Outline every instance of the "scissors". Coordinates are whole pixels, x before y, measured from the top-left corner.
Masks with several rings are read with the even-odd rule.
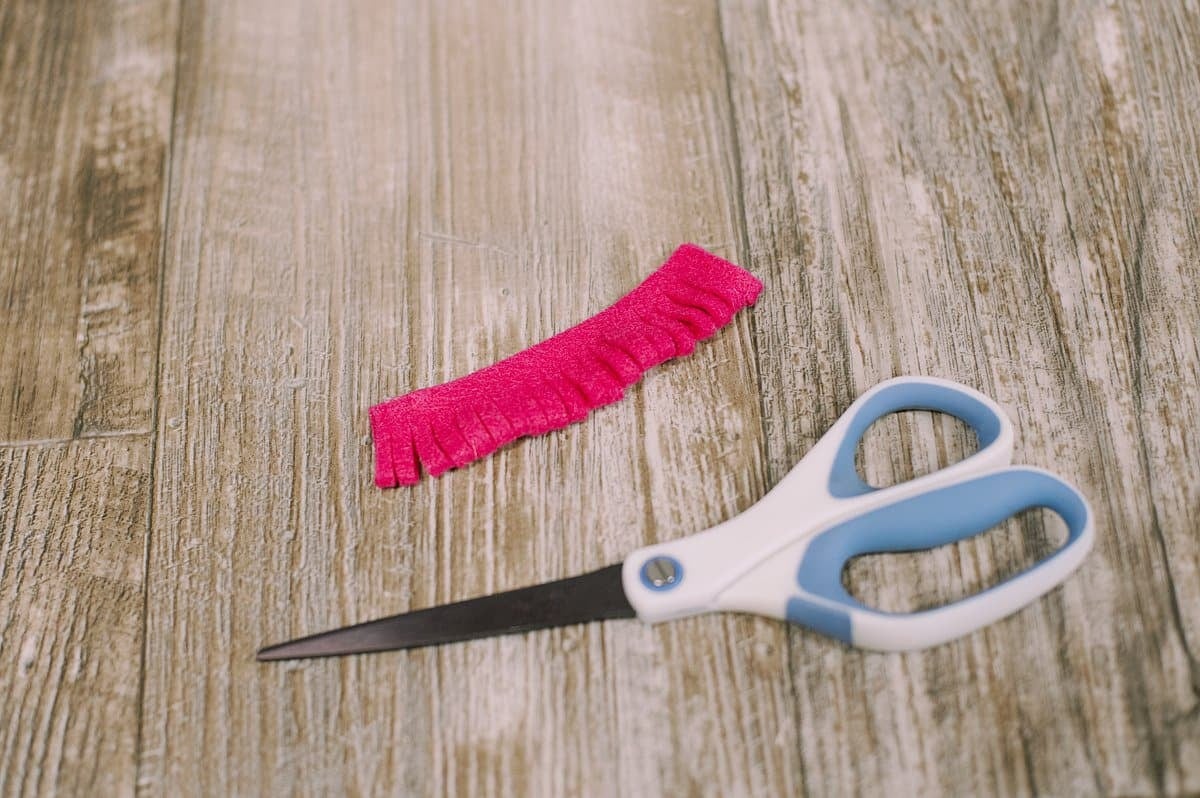
[[[594,621],[636,617],[650,624],[715,611],[747,612],[796,623],[859,647],[884,651],[916,650],[950,641],[1012,614],[1057,586],[1078,567],[1094,543],[1092,512],[1085,498],[1063,479],[1038,468],[1011,465],[1014,435],[1011,421],[991,399],[963,385],[929,377],[902,377],[880,383],[857,399],[810,451],[768,494],[742,514],[698,534],[638,549],[621,563],[574,577],[388,617],[271,646],[258,652],[259,661],[343,655],[430,646]],[[1064,520],[1069,534],[1063,546],[1024,571],[974,595],[937,608],[908,613],[885,612],[862,605],[845,590],[840,577],[849,559],[863,554],[923,550],[975,536],[1026,509],[1046,507]],[[979,450],[955,464],[897,485],[877,489],[865,483],[855,467],[855,453],[862,436],[876,420],[903,410],[935,410],[963,420],[976,434]]]

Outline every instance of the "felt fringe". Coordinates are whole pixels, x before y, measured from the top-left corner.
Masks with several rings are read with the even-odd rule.
[[[763,288],[761,282],[748,272],[693,245],[687,243],[675,251],[668,261],[618,302],[576,326],[490,366],[447,383],[420,389],[372,407],[370,414],[376,457],[376,484],[380,487],[417,484],[420,464],[432,477],[483,457],[517,438],[545,433],[584,419],[592,409],[617,401],[646,370],[670,358],[691,353],[697,342],[712,335],[742,308],[753,303]]]

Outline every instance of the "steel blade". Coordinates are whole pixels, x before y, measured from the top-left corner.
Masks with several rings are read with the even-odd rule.
[[[259,661],[333,656],[430,646],[594,621],[635,617],[636,613],[626,598],[621,579],[622,566],[618,564],[570,578],[406,613],[325,632],[264,648],[256,655]]]

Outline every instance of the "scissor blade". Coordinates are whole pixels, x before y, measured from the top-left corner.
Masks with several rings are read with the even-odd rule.
[[[635,617],[636,613],[626,598],[621,579],[622,566],[618,564],[570,578],[402,614],[330,631],[267,647],[258,652],[258,661],[333,656],[430,646],[600,620]]]

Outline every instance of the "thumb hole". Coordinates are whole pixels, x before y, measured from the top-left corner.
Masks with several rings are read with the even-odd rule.
[[[873,488],[884,488],[935,472],[965,459],[979,450],[978,436],[969,425],[952,415],[931,411],[909,410],[891,413],[876,420],[865,432],[856,447],[855,466],[860,478]]]

